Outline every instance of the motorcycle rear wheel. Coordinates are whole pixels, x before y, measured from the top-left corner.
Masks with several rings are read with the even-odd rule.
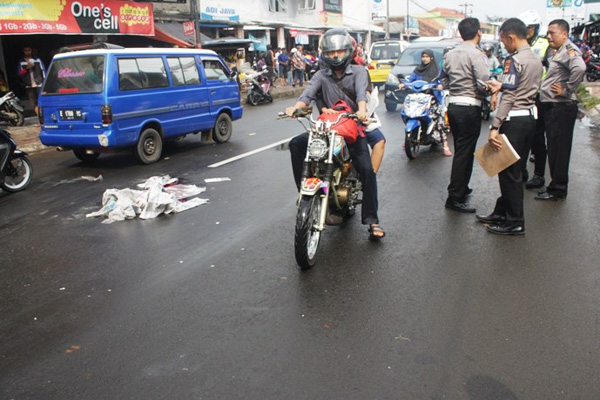
[[[0,182],[0,188],[11,193],[20,191],[26,188],[29,183],[30,183],[32,175],[32,166],[30,161],[26,156],[22,155],[8,161],[3,172],[3,178]]]
[[[295,239],[294,243],[295,249],[295,258],[301,270],[307,270],[314,266],[316,259],[321,232],[315,228],[318,223],[321,207],[320,197],[316,196],[302,196],[298,207],[295,231]]]
[[[587,81],[590,82],[594,82],[598,79],[593,75],[588,73],[589,74],[586,74]]]
[[[417,127],[411,131],[406,133],[405,140],[405,152],[408,158],[411,160],[415,159],[420,153],[420,144],[417,138],[418,138],[419,128]]]
[[[250,93],[248,93],[247,100],[247,101],[250,105],[255,106],[260,102],[260,95],[254,91],[250,91]]]

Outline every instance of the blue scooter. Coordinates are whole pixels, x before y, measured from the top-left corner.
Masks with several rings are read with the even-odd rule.
[[[445,121],[446,110],[445,103],[445,95],[444,91],[437,90],[438,82],[431,83],[420,80],[410,82],[404,79],[403,83],[407,89],[413,92],[407,95],[404,101],[404,106],[401,111],[401,117],[405,124],[405,151],[407,156],[410,160],[414,159],[419,155],[421,146],[443,144],[443,133],[449,133],[449,129]]]

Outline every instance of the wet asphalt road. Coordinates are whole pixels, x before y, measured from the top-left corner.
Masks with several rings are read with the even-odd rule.
[[[420,158],[409,163],[402,151],[402,124],[396,114],[379,111],[389,143],[379,176],[380,218],[388,236],[379,244],[368,242],[366,229],[356,217],[344,226],[326,230],[317,267],[302,273],[296,268],[293,252],[295,194],[287,150],[274,148],[213,170],[208,165],[298,134],[303,128],[294,121],[275,121],[275,115],[292,100],[246,109],[244,119],[235,123],[233,140],[223,145],[204,144],[195,136],[168,147],[163,161],[142,167],[128,153],[101,157],[93,167],[81,164],[69,153],[46,153],[33,155],[35,177],[27,191],[15,194],[0,193],[0,315],[0,399],[600,399],[600,286],[599,207],[600,133],[578,122],[573,153],[569,200],[550,204],[533,202],[534,192],[525,192],[527,236],[505,238],[489,234],[469,215],[456,214],[443,208],[451,161],[438,150],[424,151]],[[209,204],[183,213],[146,221],[134,220],[105,225],[98,219],[85,219],[85,214],[98,209],[104,189],[133,187],[152,175],[177,175],[183,182],[203,185],[204,178],[229,177],[231,182],[207,184]],[[491,211],[499,192],[497,179],[488,179],[478,165],[474,166],[472,203],[483,213]],[[104,175],[101,183],[78,180],[80,175]],[[482,129],[482,144],[488,129]]]

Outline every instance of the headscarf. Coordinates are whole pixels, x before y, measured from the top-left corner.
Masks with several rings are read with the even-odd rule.
[[[415,68],[414,73],[418,74],[418,75],[422,76],[422,79],[428,82],[431,82],[438,77],[439,73],[439,69],[436,61],[434,55],[433,51],[429,50],[430,49],[426,49],[422,51],[421,56],[426,53],[431,59],[430,64],[424,64],[422,61],[421,64]]]

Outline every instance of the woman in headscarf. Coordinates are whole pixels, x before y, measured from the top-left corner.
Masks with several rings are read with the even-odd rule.
[[[435,59],[433,51],[426,49],[421,52],[421,64],[416,67],[412,73],[407,79],[407,81],[412,82],[417,80],[421,80],[429,82],[432,82],[437,80],[439,76],[439,69],[438,64]],[[441,123],[445,125],[441,131],[443,142],[443,152],[444,156],[451,156],[452,154],[448,144],[445,123],[443,114],[437,117],[441,118]],[[434,98],[439,102],[442,97],[437,92]],[[404,83],[400,83],[400,88],[404,87]]]

